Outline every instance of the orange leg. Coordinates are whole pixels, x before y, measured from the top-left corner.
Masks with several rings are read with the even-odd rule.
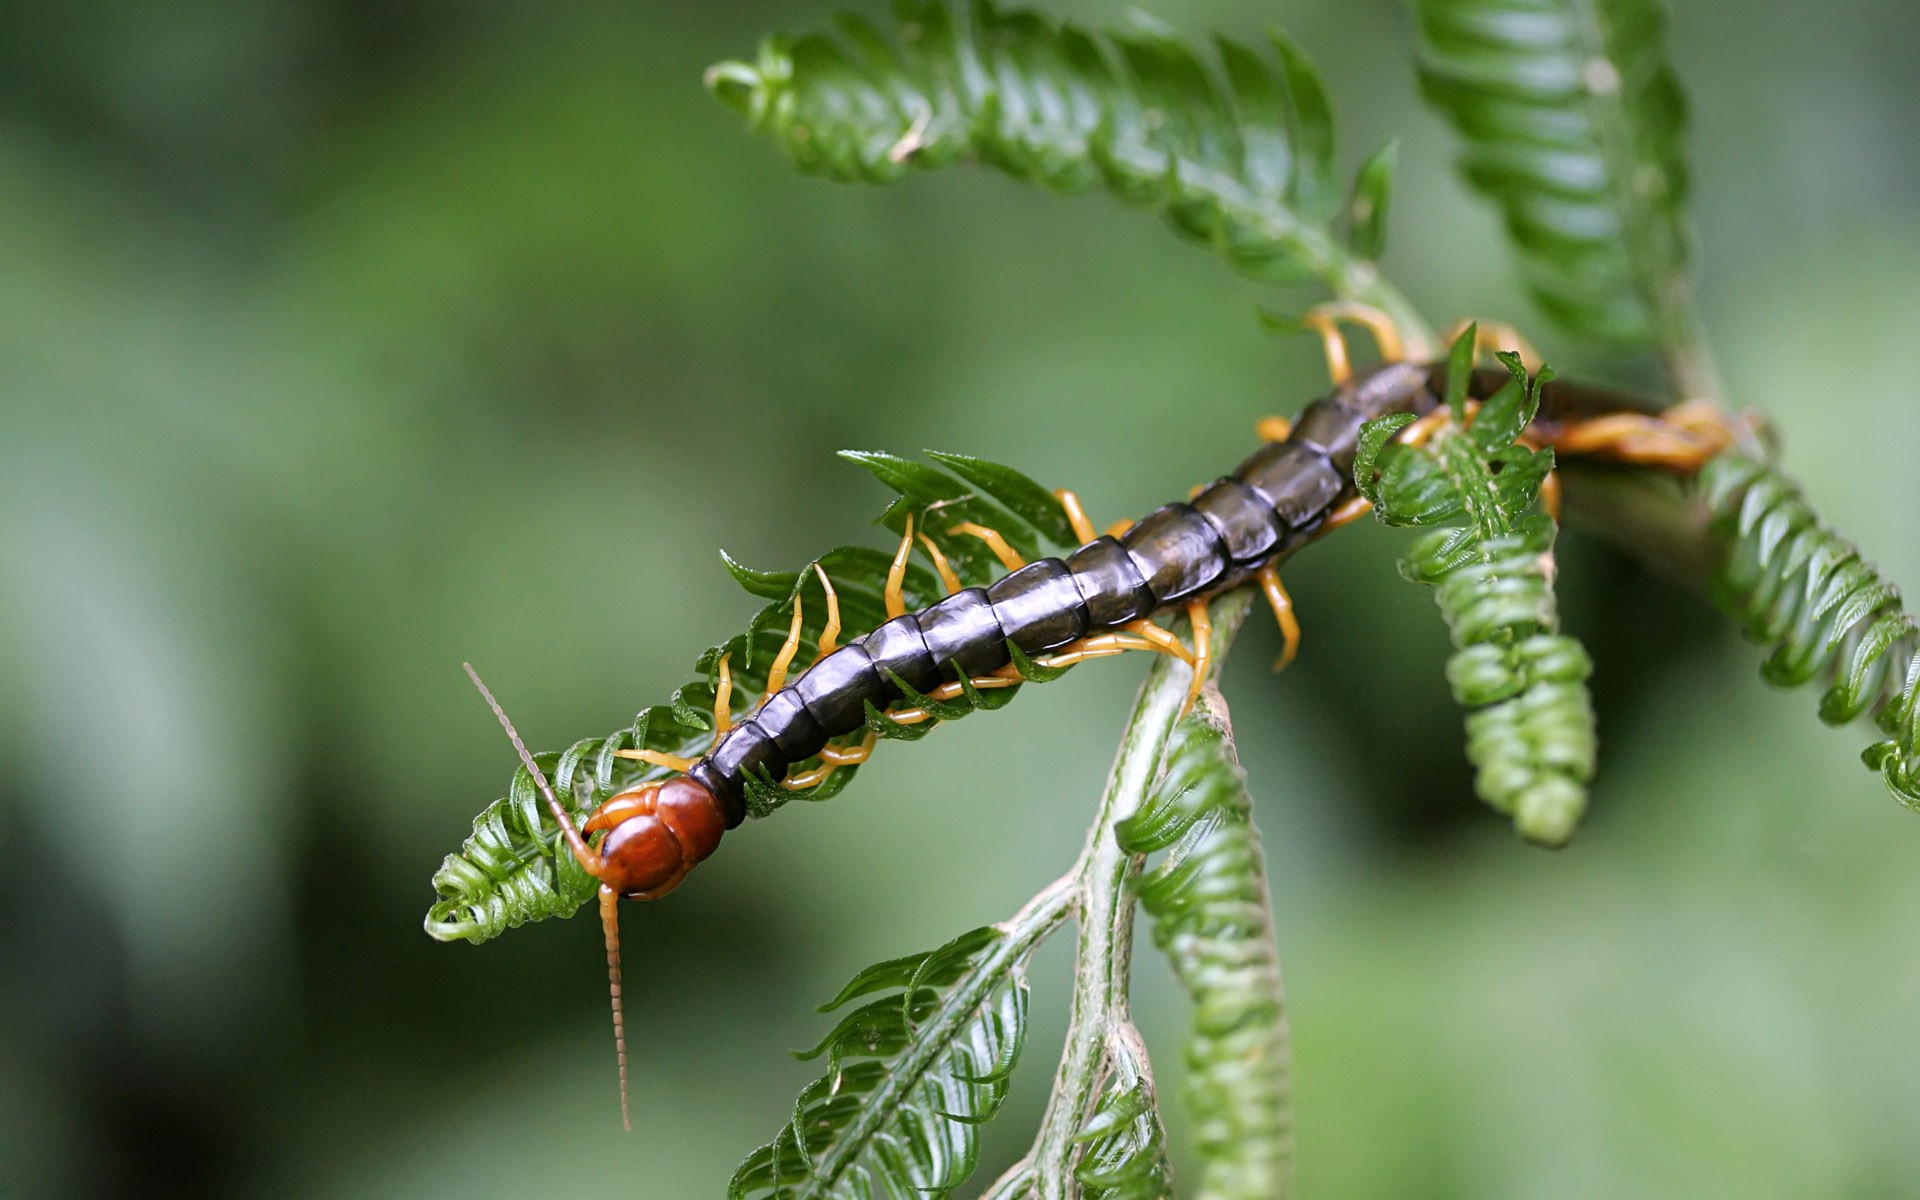
[[[782,787],[794,791],[806,790],[822,783],[840,767],[863,763],[870,758],[876,743],[876,736],[870,733],[859,744],[844,747],[829,745],[820,750],[821,765],[783,780]]]
[[[1301,323],[1321,336],[1330,379],[1337,385],[1345,384],[1353,375],[1349,349],[1337,322],[1344,320],[1362,324],[1371,333],[1383,359],[1390,362],[1405,358],[1405,343],[1399,329],[1385,312],[1371,306],[1351,301],[1335,301],[1315,306],[1302,315]]]
[[[731,703],[733,686],[730,670],[730,653],[722,655],[718,665],[718,677],[713,708],[714,733],[710,749],[718,744],[721,738],[732,728]]]
[[[1154,648],[1190,663],[1194,661],[1194,655],[1178,638],[1148,619],[1142,618],[1121,627],[1124,631],[1135,635],[1152,644]]]
[[[1098,535],[1077,494],[1070,490],[1060,489],[1054,492],[1056,499],[1061,503],[1075,536],[1083,544],[1096,540]]]
[[[1009,572],[1015,571],[1026,565],[1025,561],[997,530],[970,522],[963,522],[947,530],[950,535],[966,534],[978,538],[985,543]]]
[[[659,751],[648,749],[624,749],[614,752],[615,757],[641,761],[656,766],[683,773],[690,769],[697,760],[689,759]]]
[[[952,595],[964,589],[964,585],[953,568],[949,560],[930,537],[922,533],[919,538],[934,564],[936,571],[942,580],[948,594]]]
[[[1292,601],[1281,581],[1277,568],[1270,564],[1259,572],[1257,579],[1271,607],[1283,637],[1283,651],[1272,667],[1275,672],[1285,669],[1295,659],[1301,639],[1301,632]]]
[[[824,590],[827,608],[827,617],[818,642],[818,658],[824,658],[838,648],[837,640],[842,628],[841,618],[836,591],[822,567],[816,562],[813,568]]]
[[[1128,520],[1120,520],[1109,525],[1105,531],[1106,536],[1117,538],[1123,538],[1133,527],[1135,522]]]
[[[1287,440],[1291,432],[1293,422],[1289,418],[1279,415],[1270,415],[1259,420],[1256,425],[1256,433],[1262,440],[1270,442],[1281,442]]]
[[[1735,442],[1737,436],[1727,417],[1711,404],[1690,400],[1664,416],[1630,413],[1611,414],[1559,428],[1549,428],[1541,440],[1561,453],[1594,456],[1624,462],[1661,466],[1685,472],[1697,471],[1705,462]]]
[[[1319,532],[1323,534],[1347,525],[1371,512],[1373,507],[1372,502],[1363,497],[1356,496],[1343,503],[1329,514],[1323,523]]]
[[[794,609],[789,633],[774,661],[770,666],[761,702],[777,693],[784,684],[788,670],[799,648],[803,629],[803,606],[797,591],[794,597]]]
[[[914,543],[914,527],[912,514],[908,514],[901,542],[890,565],[885,584],[884,597],[885,612],[890,619],[904,615],[907,610],[903,593],[904,577]]]
[[[1206,600],[1194,600],[1185,605],[1192,633],[1194,654],[1190,662],[1192,676],[1182,715],[1189,711],[1197,700],[1207,680],[1212,660],[1211,633],[1211,620]]]

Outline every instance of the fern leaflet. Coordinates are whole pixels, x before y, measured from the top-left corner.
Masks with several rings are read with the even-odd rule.
[[[1768,682],[1790,688],[1824,677],[1829,683],[1818,712],[1827,724],[1841,725],[1869,712],[1886,737],[1862,753],[1901,803],[1920,812],[1920,624],[1903,608],[1899,590],[1860,555],[1858,549],[1821,522],[1796,485],[1767,464],[1738,453],[1726,453],[1709,462],[1700,481],[1717,532],[1729,542],[1729,555],[1716,581],[1716,599],[1744,625],[1748,639],[1774,646],[1762,669]]]
[[[1535,298],[1553,319],[1576,332],[1622,341],[1683,345],[1693,338],[1687,291],[1688,240],[1684,211],[1688,180],[1684,156],[1685,103],[1665,51],[1665,18],[1657,0],[1415,0],[1421,38],[1420,69],[1424,92],[1466,141],[1460,165],[1468,182],[1500,207]]]
[[[1203,1200],[1266,1200],[1286,1194],[1293,1165],[1293,1129],[1289,1073],[1290,1051],[1280,967],[1273,934],[1264,862],[1241,769],[1216,697],[1182,721],[1169,748],[1165,778],[1151,803],[1115,830],[1124,850],[1141,855],[1172,848],[1165,862],[1137,880],[1140,903],[1154,920],[1153,937],[1193,999],[1193,1021],[1185,1055],[1189,1074],[1182,1091],[1204,1167],[1196,1196]]]
[[[1433,587],[1456,648],[1446,671],[1456,699],[1469,710],[1467,750],[1482,799],[1511,817],[1523,837],[1556,847],[1569,840],[1583,814],[1596,753],[1592,705],[1585,683],[1592,665],[1579,641],[1560,633],[1550,571],[1556,524],[1546,513],[1529,513],[1554,462],[1551,450],[1533,450],[1515,442],[1537,411],[1539,388],[1552,374],[1543,368],[1530,388],[1517,356],[1501,355],[1513,378],[1466,423],[1465,397],[1476,331],[1469,327],[1455,343],[1449,360],[1448,401],[1455,418],[1423,446],[1391,440],[1412,418],[1389,417],[1368,424],[1355,465],[1356,484],[1374,503],[1379,520],[1397,526],[1461,522],[1423,535],[1404,554],[1399,568],[1407,579]]]
[[[966,160],[984,163],[1025,181],[1065,193],[1100,186],[1125,202],[1154,209],[1183,237],[1215,248],[1234,268],[1261,281],[1294,282],[1316,277],[1336,292],[1389,309],[1411,337],[1424,336],[1425,322],[1366,262],[1380,250],[1391,170],[1391,154],[1375,157],[1357,184],[1350,239],[1335,226],[1339,200],[1331,108],[1319,78],[1301,50],[1276,31],[1269,58],[1232,39],[1217,38],[1217,63],[1210,63],[1160,23],[1137,13],[1129,27],[1097,36],[1031,11],[1005,10],[979,0],[963,16],[938,0],[902,0],[891,39],[858,15],[840,16],[836,32],[769,37],[753,62],[723,62],[706,76],[715,95],[778,144],[800,171],[842,181],[885,183]]]
[[[978,1128],[998,1111],[1024,1041],[1028,1005],[1024,968],[1032,948],[1069,913],[1067,893],[1042,896],[1054,909],[1038,909],[1039,921],[1024,921],[1017,937],[993,926],[971,931],[938,950],[881,963],[862,972],[822,1011],[830,1011],[858,998],[873,997],[843,1017],[833,1031],[803,1058],[827,1057],[828,1072],[801,1091],[788,1126],[743,1162],[728,1185],[730,1200],[867,1200],[875,1195],[944,1198],[973,1172],[978,1158]]]

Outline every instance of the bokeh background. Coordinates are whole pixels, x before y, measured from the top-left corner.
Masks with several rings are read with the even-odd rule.
[[[540,747],[616,728],[751,611],[714,552],[781,567],[862,536],[885,496],[837,448],[964,449],[1079,488],[1103,518],[1138,512],[1237,461],[1258,413],[1293,408],[1323,387],[1313,347],[1261,335],[1249,288],[1133,211],[960,172],[879,192],[803,181],[699,89],[702,67],[825,14],[819,3],[377,4],[354,0],[89,1],[0,14],[0,1194],[26,1196],[713,1196],[739,1157],[774,1131],[811,1068],[785,1056],[824,1028],[809,1007],[858,967],[1006,915],[1072,858],[1142,663],[1103,663],[915,746],[888,748],[844,797],[747,827],[679,896],[627,916],[636,1132],[619,1133],[597,929],[556,921],[479,948],[427,940],[428,875],[508,778],[512,755],[457,668],[472,658]],[[1750,652],[1700,604],[1573,531],[1563,561],[1568,623],[1595,648],[1605,752],[1592,822],[1564,854],[1530,850],[1471,798],[1431,600],[1393,575],[1394,536],[1368,526],[1305,555],[1290,574],[1308,634],[1299,666],[1270,679],[1271,631],[1249,633],[1229,681],[1269,848],[1295,1024],[1302,1195],[1328,1197],[1887,1197],[1920,1194],[1920,827],[1854,759],[1864,735],[1818,728],[1811,695],[1769,695]],[[1920,9],[1888,0],[1684,1],[1673,45],[1694,102],[1703,306],[1736,399],[1771,410],[1813,495],[1896,577],[1918,586],[1920,293]],[[1492,220],[1450,177],[1450,138],[1414,96],[1408,14],[1388,0],[1160,0],[1155,11],[1191,33],[1287,24],[1323,66],[1343,118],[1348,162],[1390,134],[1403,139],[1389,266],[1438,320],[1469,311],[1532,323]],[[988,1145],[995,1171],[1027,1140],[1062,1027],[1064,942],[1039,963],[1029,1064]],[[1171,1080],[1182,1005],[1150,950],[1138,964],[1141,1012]],[[1561,367],[1632,381],[1636,368],[1540,337]],[[1056,9],[1111,22],[1121,7],[1081,0]]]

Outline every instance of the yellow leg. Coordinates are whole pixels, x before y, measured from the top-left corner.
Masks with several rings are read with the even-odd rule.
[[[1176,637],[1150,620],[1143,618],[1121,627],[1124,631],[1135,635],[1150,643],[1155,649],[1191,663],[1194,657],[1192,652]]]
[[[1128,520],[1120,520],[1109,525],[1105,531],[1106,536],[1117,538],[1124,537],[1134,526],[1135,522]]]
[[[761,702],[777,693],[784,684],[788,670],[799,648],[803,629],[803,606],[797,591],[794,597],[794,609],[789,633],[781,649],[769,669]]]
[[[1212,658],[1210,614],[1205,600],[1193,600],[1185,606],[1192,632],[1194,654],[1190,662],[1192,677],[1182,714],[1190,710],[1198,698],[1207,680]]]
[[[1337,385],[1346,383],[1353,375],[1348,345],[1337,323],[1344,320],[1358,323],[1369,330],[1384,360],[1391,362],[1405,358],[1405,344],[1402,334],[1389,316],[1378,308],[1352,301],[1335,301],[1315,306],[1302,315],[1301,323],[1321,336],[1330,379]]]
[[[714,734],[712,744],[717,746],[718,742],[732,727],[731,713],[732,681],[730,670],[730,654],[723,654],[718,665],[718,681],[715,694],[713,713]]]
[[[946,557],[933,540],[923,533],[918,537],[930,557],[950,596],[964,589],[964,585]]]
[[[1323,534],[1347,525],[1371,512],[1373,507],[1372,503],[1365,498],[1356,496],[1345,502],[1333,511],[1324,521],[1319,532]]]
[[[1289,418],[1279,415],[1270,415],[1259,420],[1256,425],[1256,433],[1263,441],[1274,442],[1285,441],[1290,435],[1293,423]]]
[[[871,757],[877,738],[870,732],[858,745],[844,747],[828,745],[820,751],[821,765],[783,780],[781,786],[788,790],[800,791],[815,787],[822,783],[841,767],[863,763]]]
[[[683,773],[691,768],[697,760],[683,758],[675,755],[649,749],[625,749],[614,752],[615,757],[641,761],[656,766]]]
[[[823,569],[817,561],[812,567],[824,590],[827,608],[826,621],[818,641],[818,658],[824,658],[838,648],[837,638],[842,628],[837,593]]]
[[[1283,651],[1272,667],[1275,672],[1283,670],[1295,659],[1301,639],[1301,632],[1292,601],[1283,585],[1276,567],[1270,564],[1258,574],[1257,579],[1272,609],[1283,637]]]
[[[914,526],[912,514],[908,514],[902,539],[890,566],[886,579],[884,598],[885,611],[890,619],[904,615],[907,610],[903,593],[904,578],[914,543]]]
[[[1070,525],[1076,538],[1083,544],[1094,541],[1099,536],[1076,493],[1066,489],[1058,489],[1053,493],[1064,509]]]
[[[1009,572],[1015,571],[1026,565],[1025,561],[997,530],[970,522],[963,522],[947,530],[950,535],[964,534],[978,538],[985,543]]]

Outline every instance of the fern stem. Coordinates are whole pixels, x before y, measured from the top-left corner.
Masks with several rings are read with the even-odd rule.
[[[1143,684],[1127,726],[1085,847],[1071,876],[1078,881],[1080,926],[1069,1028],[1052,1095],[1031,1153],[1015,1172],[1031,1172],[1032,1195],[1042,1200],[1066,1200],[1071,1194],[1076,1139],[1107,1067],[1107,1039],[1111,1031],[1130,1025],[1128,995],[1135,901],[1127,886],[1144,859],[1121,850],[1114,825],[1139,811],[1157,787],[1169,740],[1185,706],[1191,676],[1181,663],[1164,655],[1158,658]],[[1221,598],[1213,607],[1212,664],[1216,672],[1248,612],[1252,597],[1244,589]],[[989,1195],[1020,1195],[997,1187]]]

